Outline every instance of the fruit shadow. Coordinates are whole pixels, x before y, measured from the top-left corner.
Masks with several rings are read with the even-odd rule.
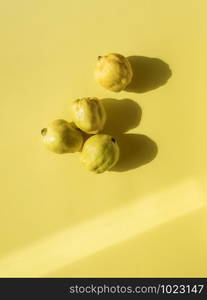
[[[158,58],[153,58],[142,56],[129,56],[131,57],[127,57],[132,67],[133,73],[133,77],[131,83],[127,86],[125,90],[129,92],[140,93],[144,93],[158,88],[163,85],[167,83],[168,79],[172,76],[172,72],[168,64],[166,63],[162,60]]]
[[[120,158],[117,164],[110,171],[122,172],[137,168],[152,161],[156,157],[158,150],[157,144],[151,139],[145,135],[139,134],[126,134],[125,132],[138,126],[141,120],[142,111],[140,106],[134,101],[130,99],[124,99],[120,100],[112,99],[101,99],[102,102],[106,110],[107,116],[107,120],[104,128],[103,133],[109,134],[116,138],[120,149]]]
[[[150,162],[155,158],[158,152],[158,147],[156,143],[151,139],[145,135],[139,134],[121,134],[116,137],[120,150],[120,157],[118,163],[110,170],[113,171],[119,172],[128,171],[137,168]]]
[[[138,126],[141,120],[142,112],[141,107],[134,101],[130,99],[122,99],[120,100],[109,98],[105,99],[100,100],[104,106],[105,110],[106,110],[107,118],[104,128],[103,132],[113,136],[118,134],[123,133]]]

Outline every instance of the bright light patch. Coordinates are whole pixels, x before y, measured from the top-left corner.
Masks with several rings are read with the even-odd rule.
[[[179,185],[175,185],[159,193],[148,196],[137,201],[95,218],[81,223],[77,226],[62,231],[39,241],[21,250],[12,253],[4,257],[0,261],[0,276],[8,277],[43,276],[56,270],[90,255],[145,232],[157,226],[171,221],[176,218],[189,213],[206,205],[206,203],[201,186],[195,181],[189,180]]]

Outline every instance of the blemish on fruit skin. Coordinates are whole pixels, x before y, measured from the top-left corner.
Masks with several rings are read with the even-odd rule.
[[[117,141],[113,138],[111,138],[111,141],[115,143]]]
[[[45,136],[47,132],[47,128],[43,128],[41,131],[41,135],[44,136]]]

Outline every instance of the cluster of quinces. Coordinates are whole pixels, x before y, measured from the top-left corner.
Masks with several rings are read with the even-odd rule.
[[[104,127],[105,122],[107,118],[106,112],[104,106],[101,101],[94,97],[88,97],[73,101],[70,106],[70,114],[71,122],[60,119],[54,121],[49,124],[47,128],[42,128],[41,133],[43,142],[47,149],[58,154],[80,152],[80,162],[85,168],[96,173],[101,173],[112,168],[118,162],[120,153],[118,144],[115,138],[107,134],[101,133]],[[131,66],[127,58],[119,54],[114,53],[104,56],[99,56],[94,74],[97,81],[100,85],[109,90],[114,92],[118,92],[126,88],[126,87],[131,81],[133,75]]]

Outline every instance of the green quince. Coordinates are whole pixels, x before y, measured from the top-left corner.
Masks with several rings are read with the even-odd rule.
[[[105,134],[98,134],[88,138],[83,147],[82,151],[80,155],[80,161],[83,166],[90,171],[92,171],[96,173],[102,173],[107,170],[108,170],[114,166],[117,162],[119,158],[119,149],[118,145],[116,141],[112,136]]]
[[[120,54],[115,53],[111,53],[111,54],[104,56],[99,56],[94,75],[95,75],[95,78],[100,85],[109,90],[116,92],[118,92],[126,88],[127,85],[131,82],[133,74],[131,65],[128,59],[122,55]]]
[[[106,113],[103,105],[97,98],[93,98],[90,97],[86,98],[78,99],[74,101],[73,101],[70,107],[71,118],[78,128],[79,128],[83,131],[90,134],[95,134],[99,132],[103,129],[106,119]]]
[[[59,154],[76,152],[81,150],[83,142],[83,137],[81,131],[75,127],[76,126],[72,123],[68,123],[67,121],[60,119],[53,121],[47,128],[43,128],[41,131],[43,142],[47,149],[51,151]]]

